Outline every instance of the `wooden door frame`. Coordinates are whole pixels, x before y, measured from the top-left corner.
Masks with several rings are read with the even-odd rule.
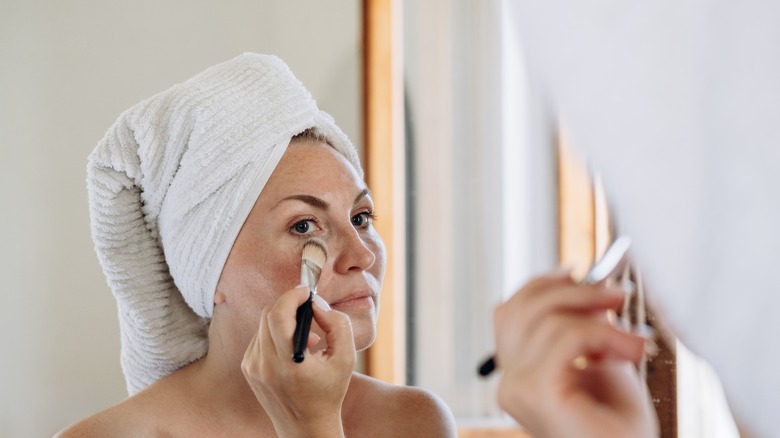
[[[376,227],[387,248],[386,272],[381,293],[381,310],[377,324],[377,339],[367,351],[365,358],[365,370],[368,375],[389,383],[405,384],[405,307],[405,287],[406,283],[405,260],[405,177],[403,133],[403,106],[401,0],[362,0],[363,58],[363,139],[366,179],[374,201],[378,218]]]

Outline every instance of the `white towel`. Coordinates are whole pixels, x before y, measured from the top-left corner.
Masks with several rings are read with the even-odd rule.
[[[129,394],[133,394],[162,377],[204,356],[208,348],[207,329],[212,312],[215,288],[232,245],[253,204],[294,135],[314,126],[324,133],[363,176],[356,149],[328,115],[318,109],[311,96],[280,58],[248,53],[210,68],[187,81],[144,101],[124,112],[101,140],[89,158],[87,179],[93,240],[101,264],[118,305],[122,349],[121,360]]]

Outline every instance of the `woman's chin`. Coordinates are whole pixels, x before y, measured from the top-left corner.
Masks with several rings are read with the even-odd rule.
[[[370,347],[376,339],[376,323],[374,318],[357,318],[350,315],[351,321],[352,323],[353,335],[356,351],[362,351]],[[317,326],[315,329],[317,334],[321,337],[320,341],[308,349],[312,352],[318,352],[326,349],[327,345],[325,340],[325,336],[321,329]]]
[[[362,309],[353,309],[344,311],[349,317],[351,322],[356,350],[361,351],[369,347],[374,341],[376,337],[376,328],[377,316],[372,306],[370,310]]]
[[[373,343],[376,337],[376,333],[373,329],[369,335],[369,333],[363,334],[355,334],[355,343],[356,351],[362,351],[370,347]]]

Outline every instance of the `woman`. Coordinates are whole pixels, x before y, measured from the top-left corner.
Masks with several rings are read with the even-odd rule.
[[[118,303],[122,336],[122,363],[132,397],[63,431],[59,436],[455,436],[452,416],[436,397],[417,389],[392,386],[353,372],[356,351],[366,348],[374,341],[378,298],[385,263],[384,245],[373,227],[373,206],[354,148],[283,63],[276,57],[246,54],[210,69],[126,111],[91,154],[88,174],[93,235],[100,260]],[[314,330],[304,362],[298,364],[291,361],[296,308],[308,298],[308,290],[298,286],[302,245],[311,237],[321,238],[329,247],[314,308]]]

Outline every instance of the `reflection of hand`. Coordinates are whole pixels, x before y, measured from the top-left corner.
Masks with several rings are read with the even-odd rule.
[[[643,357],[644,338],[616,329],[606,317],[606,310],[619,308],[625,296],[623,290],[606,288],[602,285],[575,285],[567,274],[537,278],[528,283],[509,300],[496,309],[494,320],[497,350],[496,359],[503,372],[499,385],[498,400],[501,407],[516,419],[536,437],[643,437],[657,436],[657,421],[645,386],[633,366]]]
[[[356,359],[356,354],[351,324],[346,314],[333,310],[325,310],[314,304],[314,319],[324,332],[325,350],[315,352],[307,351],[304,362],[296,363],[292,362],[293,346],[292,338],[296,323],[296,309],[309,298],[308,288],[300,287],[284,293],[272,307],[263,309],[259,330],[247,348],[242,364],[243,372],[257,398],[270,417],[279,436],[343,436],[341,420],[341,407]],[[318,337],[312,333],[309,342],[309,347],[318,341]]]

